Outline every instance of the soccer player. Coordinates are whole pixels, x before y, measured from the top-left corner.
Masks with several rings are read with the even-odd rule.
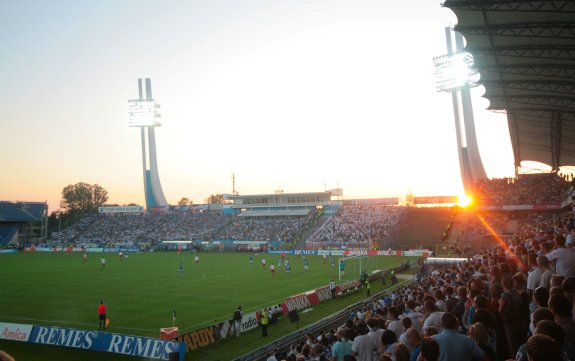
[[[251,267],[252,265],[253,267],[254,261],[253,255],[250,255],[249,259],[249,263]]]
[[[332,270],[336,269],[335,268],[335,259],[332,255],[332,257],[330,257],[331,267]]]
[[[104,330],[105,326],[106,318],[106,307],[103,303],[103,301],[101,301],[98,307],[99,327],[100,330]]]
[[[87,255],[85,252],[83,255],[83,263],[87,263],[88,259],[87,260]]]
[[[282,258],[279,258],[278,261],[278,268],[282,266]]]
[[[306,273],[309,269],[309,264],[307,259],[305,257],[303,262],[304,266],[304,270]]]
[[[123,253],[121,250],[119,253],[120,260],[124,259],[123,258]]]
[[[323,257],[323,264],[325,264],[327,259],[327,256],[324,252]]]
[[[340,260],[339,268],[342,275],[343,276],[344,276],[345,266],[344,260]]]
[[[180,262],[179,268],[179,272],[181,275],[185,275],[184,274],[183,262]]]
[[[198,255],[197,254],[194,258],[194,261],[197,265],[199,263],[199,259],[200,260]]]
[[[286,259],[285,266],[285,272],[289,274],[291,271],[291,266],[288,259],[287,261]]]
[[[267,269],[266,268],[266,259],[264,258],[262,258],[261,262],[263,270]]]
[[[106,261],[105,257],[102,257],[101,260],[101,268],[105,268],[106,266]]]
[[[275,267],[273,263],[270,264],[270,270],[272,275],[272,279],[274,277],[275,273]]]

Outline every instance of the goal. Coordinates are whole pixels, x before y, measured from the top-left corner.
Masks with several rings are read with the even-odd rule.
[[[338,269],[339,271],[339,282],[348,281],[356,279],[359,279],[364,271],[369,274],[373,269],[375,265],[374,257],[366,256],[351,256],[349,257],[344,257],[339,259]]]

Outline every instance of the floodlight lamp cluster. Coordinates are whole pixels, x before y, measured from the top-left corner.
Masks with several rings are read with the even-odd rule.
[[[467,52],[459,52],[452,54],[447,54],[433,58],[434,66],[435,87],[438,92],[455,90],[467,86],[476,86],[478,74],[477,70],[473,68],[473,58],[471,54]]]
[[[136,99],[134,100],[128,100],[128,122],[130,127],[150,127],[161,126],[161,124],[157,118],[162,117],[157,110],[161,106],[153,101],[149,101],[145,100]]]

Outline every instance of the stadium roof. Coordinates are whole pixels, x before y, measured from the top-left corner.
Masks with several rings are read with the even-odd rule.
[[[46,202],[18,202],[0,201],[0,222],[21,222],[38,221],[42,219],[42,217],[47,216],[48,207]]]
[[[474,56],[475,65],[481,76],[479,83],[486,87],[485,97],[490,101],[490,110],[504,112],[507,116],[516,167],[523,161],[536,161],[550,165],[555,170],[562,166],[575,166],[575,1],[459,0],[446,0],[443,6],[453,10],[459,20],[455,30],[463,34],[467,41],[466,50]]]
[[[305,216],[310,213],[311,209],[296,209],[294,210],[272,210],[262,211],[258,210],[252,211],[245,211],[238,214],[238,217],[266,217],[289,216]]]

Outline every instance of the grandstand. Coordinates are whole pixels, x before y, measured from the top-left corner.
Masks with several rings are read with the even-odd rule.
[[[408,207],[404,219],[400,226],[398,238],[394,241],[394,247],[403,248],[435,248],[435,245],[441,242],[446,227],[449,223],[451,209],[447,207],[419,208],[413,207]]]
[[[0,201],[0,247],[12,247],[17,248],[46,239],[47,235],[47,217],[48,207],[46,202],[18,202]]]

